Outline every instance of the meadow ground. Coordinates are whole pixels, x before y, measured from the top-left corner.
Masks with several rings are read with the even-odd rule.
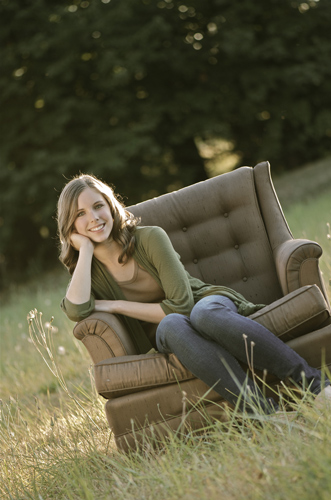
[[[230,414],[230,422],[226,424],[205,422],[209,432],[201,435],[187,433],[185,439],[171,438],[157,452],[149,447],[139,453],[124,455],[116,451],[103,411],[103,401],[95,392],[88,354],[84,348],[71,334],[73,324],[60,312],[59,304],[66,287],[67,275],[59,266],[57,270],[23,286],[13,288],[2,306],[0,321],[1,330],[0,351],[0,461],[0,498],[20,500],[26,499],[41,500],[171,499],[234,500],[238,499],[271,500],[293,499],[310,500],[328,500],[331,495],[331,415],[317,410],[307,399],[294,401],[299,413],[294,421],[278,418],[258,417],[254,419]],[[284,195],[285,214],[295,238],[314,239],[325,249],[320,264],[331,300],[331,241],[330,237],[331,209],[331,187],[323,189],[302,201],[288,202]],[[35,308],[42,313],[41,320],[51,351],[39,346],[50,367],[48,367],[29,336],[27,314]],[[52,331],[46,325],[54,315]]]

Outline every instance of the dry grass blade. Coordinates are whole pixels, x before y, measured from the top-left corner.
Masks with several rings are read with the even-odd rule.
[[[33,344],[49,369],[56,378],[61,388],[66,394],[86,415],[96,427],[100,430],[98,425],[90,416],[76,396],[71,393],[68,388],[66,382],[60,369],[59,368],[54,356],[54,351],[53,338],[51,334],[53,318],[53,316],[47,329],[47,335],[42,322],[42,312],[39,312],[35,309],[30,311],[27,317],[30,337]]]

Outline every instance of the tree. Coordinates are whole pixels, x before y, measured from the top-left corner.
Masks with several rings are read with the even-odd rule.
[[[231,141],[245,164],[253,164],[262,159],[269,158],[275,168],[290,168],[328,153],[330,140],[330,52],[329,27],[331,4],[325,0],[300,3],[270,0],[266,9],[264,1],[192,0],[184,3],[176,0],[72,0],[37,0],[33,2],[0,0],[0,18],[2,23],[0,53],[3,69],[0,78],[0,98],[3,111],[0,126],[2,145],[0,154],[2,217],[1,258],[4,281],[8,272],[42,268],[43,263],[55,261],[55,207],[58,194],[66,179],[80,172],[91,172],[114,184],[119,192],[127,196],[129,204],[206,178],[204,165],[196,146],[196,139],[220,137]]]

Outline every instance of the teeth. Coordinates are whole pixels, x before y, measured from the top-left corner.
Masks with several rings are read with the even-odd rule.
[[[94,228],[90,229],[91,232],[95,232],[101,229],[106,225],[104,224],[102,224]]]

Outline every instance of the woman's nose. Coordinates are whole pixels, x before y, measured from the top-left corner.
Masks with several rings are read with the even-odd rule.
[[[97,214],[93,209],[91,212],[91,218],[92,222],[94,220],[99,220],[99,218]]]

